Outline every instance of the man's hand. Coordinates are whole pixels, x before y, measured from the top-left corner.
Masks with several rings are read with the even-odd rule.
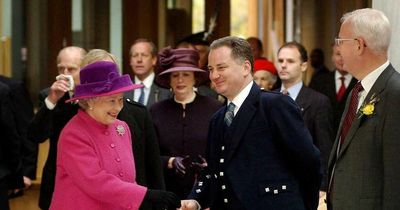
[[[196,201],[194,200],[181,200],[181,208],[178,210],[196,210],[200,209],[200,207]]]
[[[23,189],[27,190],[25,189],[29,189],[32,184],[32,180],[28,177],[24,176],[23,177],[25,188]]]
[[[59,79],[54,82],[50,88],[48,96],[48,98],[52,104],[57,104],[58,100],[63,97],[65,93],[69,91],[69,82],[63,79]]]

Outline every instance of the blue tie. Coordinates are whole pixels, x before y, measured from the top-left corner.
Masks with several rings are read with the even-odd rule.
[[[225,114],[224,119],[225,124],[229,127],[231,124],[234,117],[234,110],[236,106],[231,102],[232,103],[229,103],[227,110]]]
[[[138,101],[140,103],[144,105],[144,99],[145,95],[144,91],[144,87],[142,87],[140,91],[140,95]],[[143,83],[140,84],[143,85]]]

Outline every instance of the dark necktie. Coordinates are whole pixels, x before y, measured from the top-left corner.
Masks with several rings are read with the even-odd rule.
[[[359,92],[363,90],[363,88],[360,81],[353,87],[353,89],[351,93],[351,97],[347,112],[344,119],[343,123],[340,137],[341,139],[341,144],[343,143],[345,139],[353,121],[355,117],[356,116],[359,98],[358,96]]]
[[[336,98],[338,102],[342,100],[344,95],[346,91],[345,81],[345,77],[343,76],[340,77],[341,83],[341,85],[337,93]]]
[[[225,124],[229,127],[231,124],[234,117],[234,110],[236,106],[231,102],[232,103],[229,103],[227,110],[225,114],[224,120]]]
[[[144,85],[141,89],[140,87],[140,95],[138,101],[140,103],[144,105],[144,99],[145,95],[144,90]],[[143,85],[143,83],[140,84]]]

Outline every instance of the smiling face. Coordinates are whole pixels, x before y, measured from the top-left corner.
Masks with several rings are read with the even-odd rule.
[[[195,79],[194,72],[190,71],[176,71],[178,72],[174,72],[170,73],[170,85],[175,95],[185,96],[189,96],[193,91],[193,88],[195,84]]]
[[[130,65],[134,73],[139,79],[143,81],[148,75],[150,75],[157,61],[157,58],[151,54],[152,50],[152,47],[150,43],[146,42],[138,42],[131,47],[130,56],[131,54],[130,61]]]
[[[113,124],[116,120],[119,113],[123,107],[123,93],[118,93],[113,95],[107,96],[103,96],[91,99],[87,101],[89,108],[86,110],[89,115],[98,122],[107,125]]]
[[[233,100],[240,91],[252,80],[250,72],[251,72],[251,65],[249,61],[242,61],[233,59],[231,55],[232,51],[229,47],[223,46],[217,48],[210,51],[209,58],[208,68],[210,72],[209,76],[217,92],[222,95],[226,97],[230,100]]]
[[[302,73],[306,71],[307,67],[307,62],[302,61],[300,53],[298,49],[294,47],[284,47],[279,51],[278,56],[278,62],[277,69],[279,77],[286,88],[288,88],[296,84],[302,80]]]

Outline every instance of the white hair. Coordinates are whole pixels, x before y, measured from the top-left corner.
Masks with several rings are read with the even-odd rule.
[[[391,36],[391,30],[390,23],[388,19],[383,12],[374,9],[368,8],[360,9],[344,14],[340,21],[343,23],[348,22],[352,27],[352,29],[355,35],[363,38],[366,42],[366,46],[374,52],[378,54],[387,53],[390,44]]]

